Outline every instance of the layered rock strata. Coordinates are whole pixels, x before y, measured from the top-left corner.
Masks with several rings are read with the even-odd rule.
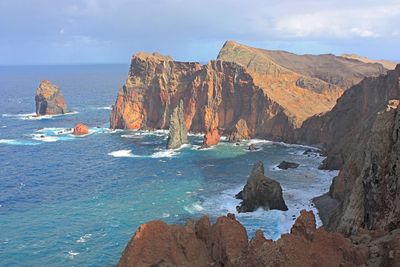
[[[320,203],[328,203],[329,209],[324,208],[324,204],[319,206],[325,224],[331,229],[350,235],[358,232],[360,228],[389,231],[396,229],[400,226],[400,182],[398,168],[400,151],[398,134],[400,130],[399,104],[400,92],[400,64],[396,69],[383,76],[365,79],[345,92],[336,105],[329,113],[309,119],[301,129],[301,134],[324,146],[328,156],[324,163],[325,168],[341,168],[338,176],[334,178],[329,192]],[[329,210],[333,207],[333,211]]]
[[[40,84],[36,91],[35,99],[36,109],[36,116],[47,115],[51,115],[64,114],[68,112],[68,108],[63,95],[58,87],[54,85],[48,80],[43,80]]]
[[[287,141],[294,141],[294,131],[301,126],[304,120],[316,114],[327,111],[332,108],[336,100],[343,92],[346,86],[353,84],[368,75],[378,75],[387,71],[380,65],[370,64],[333,56],[298,56],[293,54],[252,48],[233,42],[227,42],[222,49],[217,60],[204,65],[192,62],[178,62],[169,57],[156,54],[138,53],[133,56],[127,81],[120,90],[111,115],[110,124],[111,128],[133,129],[168,129],[170,121],[170,115],[179,102],[183,99],[185,127],[192,132],[205,134],[204,146],[215,145],[221,135],[231,136],[231,140],[256,137]],[[312,62],[318,62],[319,69],[313,67]],[[335,70],[335,74],[329,74]]]

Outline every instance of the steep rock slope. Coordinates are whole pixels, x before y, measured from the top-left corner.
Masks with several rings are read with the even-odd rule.
[[[325,198],[329,198],[337,203],[332,213],[326,218],[324,223],[331,229],[347,234],[354,234],[361,228],[390,231],[400,226],[400,196],[399,161],[400,149],[399,144],[400,120],[399,109],[400,87],[400,64],[395,69],[379,77],[365,79],[360,83],[347,90],[332,110],[324,115],[312,118],[305,122],[301,131],[301,138],[314,135],[311,139],[321,142],[326,149],[328,156],[324,164],[328,168],[341,168],[339,175],[333,181],[329,193]],[[320,207],[322,214],[324,209]]]
[[[148,54],[140,53],[133,56],[130,72],[126,83],[120,90],[115,104],[112,111],[110,123],[112,128],[133,129],[166,129],[169,125],[170,114],[180,101],[183,100],[185,112],[184,116],[187,129],[193,132],[207,133],[211,136],[221,134],[229,134],[240,119],[244,119],[246,121],[250,136],[259,136],[271,138],[287,138],[293,134],[294,127],[289,118],[284,112],[284,108],[269,98],[261,88],[255,85],[251,76],[244,68],[232,62],[212,61],[203,66],[197,63],[187,63],[174,61],[169,58],[155,54]]]
[[[342,63],[318,73],[312,66],[313,60],[297,71],[288,68],[299,68],[300,64],[284,66],[278,59],[286,57],[278,57],[273,60],[263,50],[248,47],[232,42],[227,42],[221,50],[217,61],[211,61],[206,65],[190,62],[178,62],[169,57],[156,54],[138,53],[133,56],[127,81],[120,90],[112,112],[110,122],[111,128],[134,129],[168,129],[170,115],[181,99],[184,100],[185,120],[188,131],[205,133],[205,146],[216,144],[220,135],[228,135],[237,130],[237,126],[247,125],[246,137],[259,137],[289,141],[294,140],[294,130],[300,127],[305,119],[322,112],[330,110],[344,89],[343,85],[351,84],[360,77],[379,74],[386,71],[382,66],[344,59],[340,60],[333,56],[327,57],[315,56],[321,70],[324,63],[331,66],[331,57]],[[346,66],[343,72],[329,76],[329,71]],[[350,63],[359,68],[349,76]],[[294,57],[304,57],[287,53]],[[274,61],[279,61],[281,65]]]
[[[268,96],[285,108],[285,113],[292,118],[295,125],[300,126],[304,120],[313,115],[330,110],[335,104],[338,97],[349,87],[357,83],[367,76],[375,76],[385,73],[385,68],[378,64],[369,64],[332,55],[298,55],[283,51],[272,51],[246,46],[233,41],[228,41],[224,45],[219,54],[217,59],[234,62],[246,68],[253,77],[256,84],[264,89]]]

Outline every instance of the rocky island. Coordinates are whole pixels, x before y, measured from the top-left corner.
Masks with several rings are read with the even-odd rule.
[[[43,80],[40,84],[36,91],[35,99],[36,107],[36,116],[47,115],[53,115],[64,114],[68,112],[68,108],[63,95],[59,88],[51,83],[51,82],[47,80]]]
[[[275,209],[284,211],[288,210],[288,209],[283,198],[282,189],[280,183],[265,176],[264,173],[264,166],[261,161],[257,161],[253,167],[250,175],[244,189],[237,194],[236,198],[243,200],[238,207],[237,205],[237,212],[251,212],[257,210],[258,208],[262,208],[266,210]]]
[[[180,148],[183,144],[187,144],[188,142],[186,125],[184,120],[183,113],[184,115],[183,105],[183,101],[180,101],[179,105],[174,109],[172,113],[170,118],[170,122],[169,133],[167,141],[167,149],[175,149]]]

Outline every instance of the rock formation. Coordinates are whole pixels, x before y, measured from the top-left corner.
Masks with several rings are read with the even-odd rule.
[[[59,88],[54,85],[48,80],[43,80],[37,89],[35,97],[36,109],[36,116],[45,115],[49,115],[64,114],[68,112],[67,104],[65,102],[64,97]]]
[[[390,231],[399,227],[400,223],[400,182],[398,169],[399,163],[398,156],[400,151],[398,134],[400,130],[399,102],[400,94],[400,64],[396,69],[383,76],[365,79],[345,92],[332,111],[318,117],[309,119],[302,128],[302,136],[313,136],[312,139],[326,148],[327,156],[323,166],[330,168],[341,168],[338,176],[334,178],[329,193],[325,195],[322,203],[329,203],[328,207],[334,207],[333,211],[328,210],[322,205],[317,205],[324,219],[324,223],[329,229],[341,232],[348,235],[357,233],[361,228]],[[315,128],[320,130],[315,132]]]
[[[248,242],[245,228],[236,220],[232,214],[218,218],[215,224],[211,224],[209,219],[205,216],[195,223],[190,221],[184,226],[168,225],[160,221],[154,221],[141,225],[126,247],[118,264],[119,267],[152,266],[242,266],[246,267],[267,266],[353,266],[367,263],[369,251],[364,249],[360,251],[351,241],[336,233],[329,233],[322,228],[316,229],[315,218],[312,212],[307,212],[303,210],[293,226],[290,234],[284,234],[278,241],[266,240],[261,231],[257,231],[252,240]]]
[[[250,136],[246,121],[244,119],[240,119],[235,125],[233,129],[231,130],[229,135],[228,137],[228,141],[234,143],[239,142],[243,140],[246,140],[250,138]]]
[[[89,133],[89,129],[86,124],[81,123],[77,123],[74,128],[72,134],[75,135],[85,135]]]
[[[264,175],[264,167],[262,161],[257,161],[254,165],[251,172],[250,176],[243,190],[236,195],[237,198],[243,200],[237,208],[237,212],[251,212],[261,207],[267,210],[272,209],[276,209],[285,211],[288,210],[283,198],[282,189],[279,182],[277,182],[269,178]]]
[[[179,104],[173,111],[171,115],[170,120],[169,133],[167,141],[167,149],[175,149],[180,148],[183,144],[187,144],[188,142],[186,125],[184,120],[184,116],[183,101],[181,100]]]
[[[110,128],[133,129],[168,129],[170,121],[170,115],[179,102],[183,99],[185,127],[192,132],[205,134],[204,146],[217,144],[221,135],[231,136],[233,141],[236,138],[250,138],[257,137],[289,141],[293,140],[295,130],[300,127],[304,120],[314,115],[331,109],[346,87],[353,84],[368,75],[378,75],[386,71],[381,65],[368,64],[330,55],[320,56],[297,56],[293,54],[255,49],[232,42],[227,42],[222,49],[217,60],[204,65],[192,62],[178,62],[169,57],[156,54],[138,53],[133,56],[127,81],[119,91],[110,119]],[[318,68],[314,67],[313,62],[318,62]]]
[[[297,163],[285,161],[282,161],[277,167],[284,170],[297,168],[300,165]]]

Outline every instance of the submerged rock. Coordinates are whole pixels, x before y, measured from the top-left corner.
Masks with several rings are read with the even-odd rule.
[[[254,144],[250,144],[248,148],[248,150],[253,151],[259,150],[259,148]]]
[[[284,170],[297,168],[300,165],[297,163],[285,161],[282,161],[277,167]]]
[[[35,97],[36,111],[36,116],[45,115],[51,115],[64,114],[68,112],[67,104],[65,102],[64,97],[59,88],[54,85],[48,80],[42,81],[37,89]]]
[[[79,124],[76,124],[73,130],[73,135],[84,135],[89,133],[89,127],[82,123],[77,123]]]
[[[170,125],[168,138],[167,143],[167,149],[176,149],[180,147],[184,144],[188,144],[187,131],[184,119],[184,114],[183,101],[181,100],[179,104],[173,111],[170,118]]]
[[[237,208],[237,212],[250,212],[254,211],[260,207],[267,210],[272,209],[276,209],[286,211],[288,209],[283,198],[282,189],[280,183],[269,178],[264,175],[264,167],[262,161],[257,161],[254,165],[251,172],[250,176],[243,190],[236,195],[236,197],[243,200]]]

